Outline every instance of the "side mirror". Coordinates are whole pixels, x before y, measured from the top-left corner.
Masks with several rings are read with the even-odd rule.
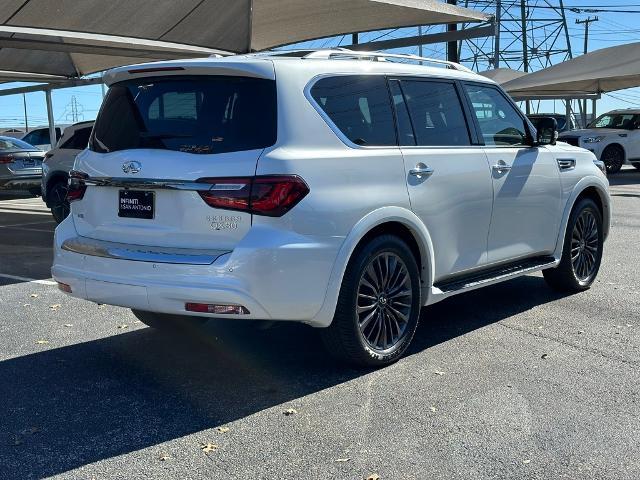
[[[555,118],[551,117],[546,117],[539,120],[537,124],[537,145],[555,145],[558,138],[558,131],[557,122]]]

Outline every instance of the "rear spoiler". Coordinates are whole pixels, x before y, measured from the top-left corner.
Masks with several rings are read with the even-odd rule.
[[[268,59],[241,57],[230,57],[237,59],[231,60],[227,58],[213,58],[193,60],[186,60],[167,62],[158,62],[120,67],[107,71],[103,77],[105,84],[109,86],[122,81],[145,77],[199,75],[242,76],[275,80],[275,73],[273,62]]]

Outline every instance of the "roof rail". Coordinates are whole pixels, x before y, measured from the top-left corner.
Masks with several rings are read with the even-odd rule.
[[[323,49],[317,50],[302,56],[303,59],[352,59],[378,61],[397,60],[407,60],[424,63],[429,63],[464,72],[473,73],[473,71],[462,65],[457,63],[444,60],[436,59],[410,54],[394,54],[376,51],[358,51],[341,48],[335,49]]]

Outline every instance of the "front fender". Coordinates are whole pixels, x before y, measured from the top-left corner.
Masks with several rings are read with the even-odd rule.
[[[564,240],[568,223],[569,217],[578,197],[588,188],[593,187],[598,191],[603,207],[603,229],[604,239],[606,239],[609,233],[611,218],[611,203],[608,189],[608,185],[606,181],[594,175],[590,175],[583,178],[575,185],[565,205],[562,218],[560,231],[558,235],[554,257],[561,258],[564,244]]]
[[[434,252],[431,237],[425,226],[413,212],[403,207],[384,207],[371,212],[361,219],[351,230],[345,239],[335,260],[322,307],[311,323],[315,327],[326,327],[330,325],[334,315],[340,289],[347,265],[359,242],[374,228],[384,223],[397,222],[405,226],[412,232],[420,250],[422,267],[421,275],[423,304],[425,303],[434,277],[433,267]]]

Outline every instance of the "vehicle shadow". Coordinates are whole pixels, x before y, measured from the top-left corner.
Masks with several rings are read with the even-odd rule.
[[[48,350],[0,362],[0,412],[0,477],[4,480],[48,477],[98,461],[138,450],[218,426],[368,374],[367,370],[348,368],[327,359],[316,331],[302,325],[282,324],[264,331],[237,321],[214,322],[185,336],[165,335],[147,328],[98,340]],[[467,294],[425,309],[410,355],[557,298],[546,286],[540,277],[524,277],[502,285]]]

